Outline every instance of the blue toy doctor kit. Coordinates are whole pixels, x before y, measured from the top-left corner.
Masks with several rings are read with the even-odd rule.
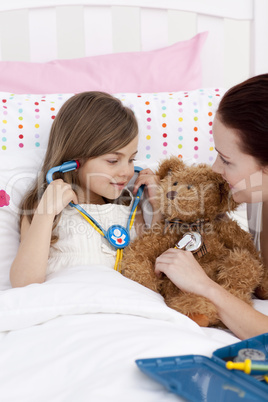
[[[140,370],[155,380],[160,383],[170,391],[192,402],[214,402],[218,401],[225,402],[253,402],[251,401],[261,402],[268,401],[268,375],[268,333],[215,350],[211,358],[198,355],[186,355],[160,358],[140,359],[135,361]],[[251,357],[247,359],[247,363],[237,361],[245,354]],[[257,377],[254,375],[262,373],[262,376]]]
[[[113,225],[106,231],[102,228],[100,224],[79,205],[72,202],[70,202],[70,206],[74,207],[83,217],[90,224],[117,250],[116,260],[114,269],[121,272],[121,264],[123,253],[123,249],[129,244],[130,240],[130,232],[132,225],[133,225],[138,204],[141,198],[143,192],[144,186],[143,184],[139,189],[134,200],[127,223],[126,228],[121,225]],[[46,179],[49,184],[53,181],[53,175],[55,172],[59,172],[63,173],[78,169],[80,165],[78,161],[73,160],[64,163],[61,165],[51,168],[46,175]],[[135,172],[139,172],[143,169],[139,167],[135,167],[134,170]]]

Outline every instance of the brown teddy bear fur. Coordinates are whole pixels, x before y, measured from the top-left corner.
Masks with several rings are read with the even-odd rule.
[[[255,288],[260,284],[263,274],[263,266],[252,240],[250,234],[240,228],[236,221],[228,218],[226,212],[235,210],[238,206],[231,197],[228,183],[218,174],[212,171],[211,167],[205,164],[186,166],[179,158],[173,157],[162,162],[157,173],[161,179],[157,196],[159,208],[163,216],[163,220],[148,230],[140,237],[134,240],[124,251],[122,266],[123,275],[161,294],[168,306],[188,316],[202,326],[210,326],[221,325],[215,306],[207,298],[184,292],[179,289],[163,274],[160,278],[155,275],[154,268],[156,258],[166,250],[173,247],[177,241],[181,239],[184,233],[197,229],[203,237],[208,252],[202,256],[194,255],[208,276],[228,291],[249,304],[252,304],[251,297]]]

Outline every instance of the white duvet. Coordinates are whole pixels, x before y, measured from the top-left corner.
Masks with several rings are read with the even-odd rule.
[[[0,402],[7,402],[62,402],[138,402],[179,401],[179,397],[166,391],[163,387],[140,372],[135,363],[135,359],[190,354],[199,354],[210,356],[213,351],[228,344],[234,343],[239,340],[227,331],[208,328],[203,329],[186,317],[167,307],[161,296],[124,277],[120,274],[104,266],[80,266],[67,269],[56,274],[52,274],[44,284],[34,284],[27,287],[3,291],[0,296]],[[258,309],[267,310],[267,302],[259,302]]]

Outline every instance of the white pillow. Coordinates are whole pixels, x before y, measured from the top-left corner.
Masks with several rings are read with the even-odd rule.
[[[0,272],[0,291],[10,287],[9,272],[11,264],[16,254],[19,242],[19,206],[21,199],[36,177],[42,163],[48,140],[51,125],[56,114],[61,106],[73,94],[27,95],[20,95],[5,93],[0,93],[1,114],[0,121],[1,142],[0,153],[0,246],[1,253]],[[135,94],[128,93],[115,95],[134,111],[139,125],[139,151],[137,157],[142,164],[154,168],[162,159],[171,155],[176,155],[191,163],[212,163],[215,157],[215,153],[212,135],[212,123],[219,101],[224,90],[216,89],[202,89],[186,92]]]

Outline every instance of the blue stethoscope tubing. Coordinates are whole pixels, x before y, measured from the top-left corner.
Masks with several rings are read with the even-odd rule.
[[[130,229],[130,225],[133,214],[140,201],[142,194],[144,190],[144,185],[139,187],[139,188],[133,203],[128,219],[127,224],[125,228],[120,225],[113,225],[106,231],[102,228],[100,224],[89,214],[78,204],[74,204],[72,201],[68,204],[73,207],[79,211],[84,215],[102,232],[104,237],[108,240],[108,242],[116,248],[125,248],[129,244],[130,240],[130,234],[129,236]],[[79,168],[79,161],[74,160],[63,163],[64,164],[60,165],[52,168],[47,172],[46,179],[49,184],[53,181],[53,174],[56,172],[60,172],[64,173]],[[122,245],[115,243],[112,237],[113,232],[115,229],[119,229],[125,233],[126,237],[126,241]],[[134,169],[135,172],[139,172],[143,170],[141,167],[136,166]]]

